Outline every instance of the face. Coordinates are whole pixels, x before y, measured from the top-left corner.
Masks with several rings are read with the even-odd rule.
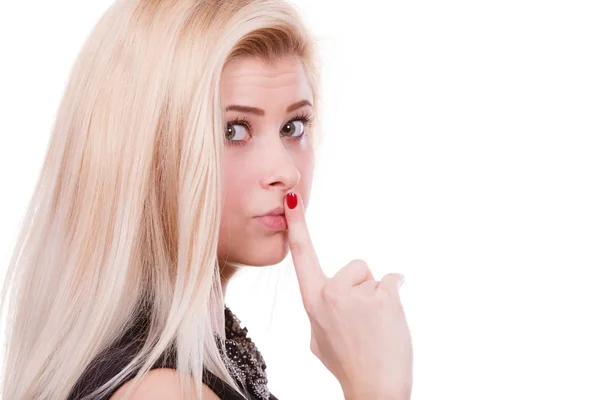
[[[274,65],[265,64],[261,59],[243,58],[228,62],[223,71],[221,90],[222,109],[227,127],[223,135],[225,143],[225,196],[219,236],[218,255],[220,260],[254,266],[274,265],[283,260],[288,253],[287,224],[282,227],[268,227],[262,222],[265,218],[256,218],[280,206],[283,210],[286,192],[293,191],[301,195],[307,208],[309,199],[314,167],[314,153],[308,136],[311,132],[310,122],[314,116],[312,91],[300,61],[294,57],[280,58]]]

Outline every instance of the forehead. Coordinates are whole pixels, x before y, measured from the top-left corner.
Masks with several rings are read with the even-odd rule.
[[[302,63],[298,58],[291,56],[278,58],[272,65],[258,58],[244,57],[229,62],[224,66],[221,87],[224,106],[234,103],[252,106],[258,106],[276,103],[284,107],[299,99],[309,99],[312,103],[312,91]]]

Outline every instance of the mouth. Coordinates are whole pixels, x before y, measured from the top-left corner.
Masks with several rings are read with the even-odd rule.
[[[287,222],[284,214],[278,214],[270,215],[266,215],[254,217],[255,219],[268,229],[278,231],[287,230]]]

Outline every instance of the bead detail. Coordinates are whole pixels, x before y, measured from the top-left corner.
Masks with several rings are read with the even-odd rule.
[[[248,336],[248,331],[246,327],[242,328],[239,320],[227,306],[225,306],[225,328],[226,338],[225,342],[226,356],[221,355],[231,374],[241,386],[245,386],[248,391],[253,395],[262,400],[269,400],[270,393],[267,385],[268,381],[266,373],[266,363],[256,346]],[[220,338],[216,336],[217,341],[220,345]]]

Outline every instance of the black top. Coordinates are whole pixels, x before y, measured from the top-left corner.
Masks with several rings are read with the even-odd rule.
[[[221,354],[232,375],[240,387],[246,388],[246,397],[250,400],[278,400],[275,396],[270,393],[267,386],[266,365],[262,356],[247,334],[247,328],[241,328],[239,319],[225,306],[225,327],[226,337],[225,344],[227,355]],[[68,400],[78,400],[104,384],[124,368],[135,356],[143,344],[143,336],[147,327],[147,321],[142,314],[128,331],[112,346],[107,350],[101,353],[85,370],[69,394]],[[244,400],[241,396],[228,384],[213,374],[205,368],[202,380],[221,400]],[[169,352],[162,355],[150,369],[163,368],[169,368],[176,369],[176,357],[173,346]],[[123,385],[135,376],[139,369],[135,369],[116,387],[101,397],[99,396],[93,400],[107,400]],[[220,343],[220,339],[217,335],[216,340]]]

